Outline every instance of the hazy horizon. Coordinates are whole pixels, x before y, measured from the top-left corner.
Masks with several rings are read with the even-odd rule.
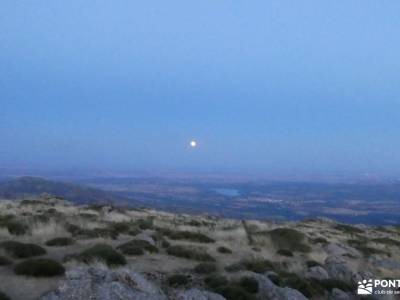
[[[47,1],[24,2],[2,1],[0,5],[0,168],[56,170],[103,170],[107,172],[127,170],[252,173],[275,174],[327,174],[400,176],[400,87],[397,73],[400,69],[399,3],[391,1],[360,1],[323,3],[319,1],[292,2],[286,1],[241,3],[206,1],[195,3],[176,1],[153,3],[136,3],[128,1],[98,1],[94,3]],[[194,138],[199,146],[193,149],[188,144]]]

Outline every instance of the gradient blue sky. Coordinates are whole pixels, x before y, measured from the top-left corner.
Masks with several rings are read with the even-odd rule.
[[[400,175],[400,1],[390,1],[214,1],[27,1],[1,0],[0,8],[0,165],[9,167],[16,166],[50,168],[226,170],[256,170],[268,172],[375,172]],[[197,138],[200,146],[195,151],[187,146],[191,138]]]

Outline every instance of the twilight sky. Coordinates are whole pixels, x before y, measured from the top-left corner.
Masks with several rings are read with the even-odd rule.
[[[221,1],[80,1],[29,1],[1,0],[0,5],[0,167],[80,168],[178,170],[255,170],[265,172],[373,172],[400,175],[400,2],[393,0],[367,1]],[[199,147],[191,150],[188,142],[193,138],[198,139]]]

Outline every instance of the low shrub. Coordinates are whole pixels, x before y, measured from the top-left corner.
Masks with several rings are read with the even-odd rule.
[[[5,266],[10,265],[12,264],[12,260],[11,260],[8,258],[4,256],[0,256],[0,266]]]
[[[250,293],[258,293],[259,287],[258,281],[254,278],[247,276],[245,276],[241,278],[239,282],[239,286],[243,288],[246,291]]]
[[[311,240],[313,241],[311,242],[316,243],[327,244],[328,242],[325,238],[319,237]]]
[[[378,238],[372,239],[372,243],[373,242],[377,243],[391,246],[395,246],[400,247],[400,241],[394,240],[390,238],[385,237],[383,238]]]
[[[289,273],[283,272],[281,273],[280,274],[281,280],[279,283],[280,286],[287,287],[285,286],[295,289],[299,291],[305,296],[309,298],[313,298],[312,297],[324,295],[325,291],[325,290],[317,281],[313,280],[304,279],[293,273]]]
[[[159,232],[164,235],[173,240],[186,240],[194,242],[203,243],[213,243],[216,241],[215,240],[201,233],[196,232],[184,231],[174,231],[167,229],[158,229]]]
[[[256,298],[252,295],[247,292],[242,288],[234,285],[228,285],[217,288],[215,291],[223,296],[228,300],[255,300]]]
[[[16,258],[26,258],[43,255],[46,254],[46,250],[40,246],[35,244],[17,242],[15,241],[5,241],[0,243],[0,248],[2,248],[10,255]]]
[[[273,271],[277,268],[276,267],[271,261],[267,260],[260,259],[257,259],[253,260],[246,260],[238,262],[226,267],[225,270],[228,272],[236,272],[246,270],[251,271],[257,273],[264,273],[267,271]]]
[[[294,229],[288,228],[277,228],[268,232],[267,232],[271,239],[273,243],[282,249],[290,249],[291,251],[306,252],[311,252],[311,247],[304,243],[308,240],[304,233],[301,232]]]
[[[81,234],[85,231],[82,228],[77,225],[73,224],[66,224],[65,228],[68,232],[74,236],[76,236]]]
[[[289,250],[285,249],[279,249],[276,253],[279,255],[288,257],[292,257],[293,256],[293,252]]]
[[[348,234],[353,234],[362,233],[365,232],[361,229],[357,228],[357,227],[345,224],[338,224],[333,227],[333,228],[337,230],[341,231]]]
[[[152,218],[148,218],[146,219],[140,219],[136,221],[137,226],[142,230],[144,230],[153,229],[154,225],[153,223],[154,223]]]
[[[0,291],[0,300],[11,300],[11,298],[7,295],[4,293]]]
[[[323,280],[317,280],[316,282],[321,286],[328,291],[332,291],[335,288],[337,288],[343,291],[347,292],[351,292],[355,289],[352,286],[343,281],[334,279],[325,279]]]
[[[186,276],[188,275],[179,274],[176,274],[169,276],[167,280],[169,285],[170,286],[175,287],[187,285],[190,281],[190,277]]]
[[[57,237],[59,238],[54,238],[50,240],[49,239],[46,243],[47,246],[68,246],[74,244],[74,240],[72,238],[66,237]]]
[[[119,253],[112,247],[108,245],[104,244],[97,244],[92,247],[86,250],[85,250],[75,257],[76,259],[81,261],[85,263],[91,263],[95,260],[101,260],[105,262],[108,266],[112,266],[125,265],[126,261],[125,257]]]
[[[310,268],[318,266],[322,266],[321,264],[316,261],[312,260],[308,260],[307,262],[306,260],[306,264],[308,268]]]
[[[178,245],[174,245],[176,246],[170,246],[167,250],[167,254],[174,256],[193,260],[202,261],[215,261],[215,259],[206,252],[195,248],[184,246]]]
[[[26,234],[28,230],[28,226],[27,225],[17,221],[10,221],[7,225],[8,232],[13,235],[22,235]]]
[[[224,286],[228,284],[228,280],[223,276],[214,274],[206,277],[204,280],[205,283],[208,288],[214,290],[218,288],[219,287]]]
[[[154,246],[147,241],[143,240],[132,240],[119,246],[116,248],[119,250],[124,254],[129,255],[140,255],[144,254],[145,251],[152,253],[156,253],[158,252],[158,248]]]
[[[19,263],[15,266],[14,270],[15,274],[19,275],[23,275],[37,277],[49,277],[63,275],[65,272],[65,268],[58,262],[51,259],[40,258],[38,259],[29,259]]]
[[[198,273],[199,274],[208,274],[216,271],[217,269],[216,265],[214,263],[202,262],[204,263],[200,263],[194,268],[194,272]]]
[[[226,247],[222,246],[221,246],[217,248],[217,250],[219,253],[226,254],[231,254],[232,252],[232,250]]]

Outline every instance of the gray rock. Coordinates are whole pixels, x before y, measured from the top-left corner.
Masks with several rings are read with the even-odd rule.
[[[178,292],[174,298],[174,299],[179,300],[226,300],[224,297],[218,294],[212,293],[207,291],[203,291],[198,289],[189,289],[191,290],[186,290],[178,291]]]
[[[126,269],[122,269],[115,271],[105,270],[97,268],[87,267],[80,267],[66,272],[66,279],[62,285],[56,290],[41,297],[40,300],[76,300],[85,299],[108,300],[166,300],[167,298],[160,289],[147,280],[141,275]]]
[[[324,248],[325,252],[330,256],[341,256],[345,255],[356,258],[360,258],[362,257],[361,253],[357,250],[349,246],[340,244],[341,245],[334,243],[328,243]]]
[[[308,300],[303,294],[296,290],[287,287],[283,288],[276,286],[268,277],[263,275],[250,272],[246,272],[246,275],[254,278],[258,281],[259,285],[259,290],[258,295],[260,299],[279,300]]]
[[[142,240],[146,241],[151,244],[151,245],[156,246],[156,243],[152,237],[145,233],[140,233],[135,236],[136,241],[137,240]]]
[[[375,256],[371,256],[368,260],[373,266],[380,268],[384,268],[389,270],[393,270],[395,271],[400,270],[400,261],[386,258],[379,257],[381,256],[373,255]]]
[[[341,290],[337,288],[333,288],[329,299],[332,300],[351,300],[351,298],[348,294]]]
[[[325,263],[325,268],[331,278],[344,281],[349,283],[352,282],[352,278],[355,272],[348,266],[348,264],[344,258],[339,256],[330,256],[326,258]]]
[[[311,267],[306,274],[306,277],[309,278],[321,280],[330,278],[327,272],[323,267],[319,266],[314,266],[316,267]]]

